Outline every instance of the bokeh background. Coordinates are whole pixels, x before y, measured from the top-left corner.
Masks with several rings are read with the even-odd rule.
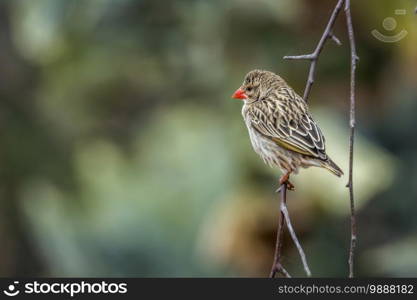
[[[302,95],[309,65],[306,61],[283,61],[282,56],[310,53],[318,41],[336,1],[280,0],[177,0],[78,0],[4,1],[0,3],[0,276],[267,276],[271,266],[278,216],[278,195],[274,193],[280,173],[266,166],[252,150],[240,112],[242,103],[229,97],[250,69],[261,68],[278,72]],[[359,57],[357,91],[357,131],[354,181],[358,212],[358,242],[356,268],[358,276],[417,276],[417,15],[413,14],[417,1],[353,0],[352,10]],[[346,175],[341,180],[322,169],[307,169],[293,179],[298,190],[287,195],[290,214],[315,276],[346,276],[349,239],[349,207]],[[349,53],[344,14],[340,14],[334,31],[344,45],[340,46],[329,40],[320,59],[310,101],[311,110],[326,136],[328,153],[346,172],[348,168],[348,137]],[[289,238],[285,237],[283,264],[296,276],[303,276],[300,260]],[[383,43],[370,33],[375,29],[389,37],[406,30],[408,35],[396,43]],[[396,19],[394,26],[385,28],[383,22],[388,16]],[[395,15],[395,9],[406,9],[406,15]]]

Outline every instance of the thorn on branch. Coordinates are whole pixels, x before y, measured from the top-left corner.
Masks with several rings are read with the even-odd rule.
[[[328,37],[332,39],[338,46],[341,46],[342,44],[340,40],[331,32],[330,32]]]

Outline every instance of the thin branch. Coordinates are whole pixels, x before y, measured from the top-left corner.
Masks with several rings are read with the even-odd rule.
[[[287,183],[283,183],[277,191],[279,191],[281,196],[280,199],[280,221],[278,226],[275,253],[274,260],[270,274],[270,278],[274,278],[277,273],[281,273],[284,277],[290,278],[290,275],[281,264],[282,251],[282,247],[284,228],[285,224],[286,224],[292,239],[298,251],[301,258],[306,275],[309,277],[311,276],[311,272],[307,262],[306,256],[298,239],[293,228],[287,207],[286,203],[287,187]]]
[[[356,66],[359,59],[357,55],[353,28],[350,7],[350,0],[346,0],[345,7],[345,13],[351,53],[351,69],[350,92],[350,119],[349,124],[350,128],[349,147],[349,178],[347,186],[349,190],[350,205],[351,213],[350,219],[351,223],[351,236],[348,265],[349,263],[349,277],[354,278],[354,258],[357,239],[356,219],[354,199],[353,182],[353,157],[354,137],[356,120],[355,119],[355,93],[356,71]]]
[[[309,73],[308,78],[304,92],[303,98],[307,103],[311,88],[315,79],[315,73],[317,62],[325,44],[328,39],[332,39],[337,45],[341,45],[340,40],[336,38],[332,31],[335,21],[342,7],[345,0],[338,0],[338,1],[331,15],[327,25],[320,40],[319,41],[313,53],[305,55],[293,56],[284,56],[284,59],[301,60],[309,60],[311,61]]]
[[[280,218],[278,226],[276,242],[275,250],[274,259],[272,267],[270,274],[270,278],[274,278],[276,274],[276,273],[280,273],[284,276],[288,278],[290,278],[291,277],[289,273],[284,269],[281,263],[282,246],[284,230],[285,222],[285,216],[284,216],[282,211],[281,210],[280,217]],[[282,203],[286,203],[286,199],[287,185],[286,183],[283,183],[278,190],[279,192],[280,190],[280,196],[281,194],[280,201]]]
[[[307,262],[306,256],[303,250],[299,241],[298,240],[294,230],[292,226],[288,211],[286,204],[286,202],[281,202],[281,212],[285,217],[286,224],[294,243],[296,246],[302,261],[304,269],[308,277],[312,276],[311,275],[311,272]]]

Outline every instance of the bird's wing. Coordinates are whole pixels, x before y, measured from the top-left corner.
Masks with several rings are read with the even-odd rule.
[[[302,98],[293,92],[288,95],[279,95],[280,101],[269,99],[262,101],[249,112],[252,126],[258,131],[269,138],[282,147],[302,154],[325,160],[328,158],[325,152],[325,139],[320,129],[307,111],[307,106]]]

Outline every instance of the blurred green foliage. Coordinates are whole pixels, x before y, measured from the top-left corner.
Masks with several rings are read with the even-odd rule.
[[[241,103],[229,98],[250,69],[262,68],[278,72],[302,95],[308,69],[307,62],[282,60],[282,56],[307,53],[315,47],[335,1],[280,0],[182,1],[142,0],[47,0],[33,1],[0,1],[0,276],[266,276],[272,261],[276,225],[278,220],[278,197],[274,192],[280,171],[266,167],[252,150],[240,113]],[[351,3],[360,59],[358,74],[358,136],[355,151],[355,190],[358,204],[359,236],[357,268],[359,276],[416,276],[417,190],[417,125],[415,115],[417,108],[417,17],[413,15],[414,1],[371,0]],[[347,253],[349,238],[347,178],[339,179],[321,169],[309,169],[294,178],[298,190],[288,195],[290,212],[315,276],[345,276],[347,272]],[[347,171],[349,60],[344,17],[341,13],[334,31],[344,45],[340,47],[329,41],[318,64],[317,77],[311,96],[311,108],[326,136],[328,153]],[[382,43],[370,34],[374,28],[387,35],[394,34],[382,28],[382,21],[391,15],[397,19],[397,32],[404,28],[409,35],[395,44]],[[284,263],[295,274],[303,275],[296,251],[286,237]],[[407,9],[406,16],[394,16],[394,9]]]

